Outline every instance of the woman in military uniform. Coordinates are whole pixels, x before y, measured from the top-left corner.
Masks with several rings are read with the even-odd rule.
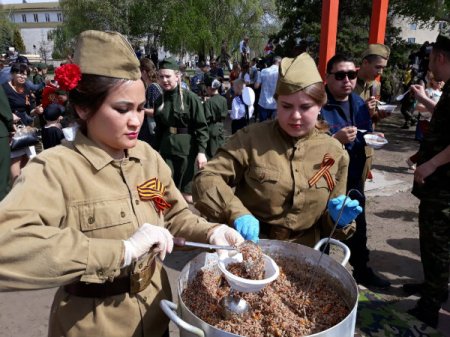
[[[260,231],[271,239],[288,240],[308,245],[312,245],[322,237],[329,235],[343,205],[349,159],[342,145],[323,131],[316,122],[321,107],[326,101],[326,95],[322,81],[314,62],[308,54],[304,53],[294,59],[286,58],[282,60],[276,90],[278,119],[265,123],[254,124],[239,131],[227,141],[224,147],[220,148],[215,156],[195,178],[193,188],[194,206],[210,219],[226,223],[234,227],[247,239],[257,241]],[[361,211],[358,202],[348,199],[339,220],[336,237],[343,238],[355,231],[353,226],[348,226]]]
[[[44,151],[29,162],[17,180],[12,190],[0,205],[0,290],[4,291],[60,287],[55,296],[50,315],[49,336],[167,336],[168,320],[159,307],[160,299],[170,298],[171,292],[167,276],[160,262],[173,248],[172,235],[182,236],[194,241],[233,244],[243,241],[242,237],[228,226],[209,223],[191,212],[171,178],[171,172],[158,153],[137,138],[144,117],[145,89],[139,69],[139,63],[125,37],[113,32],[85,31],[79,36],[73,61],[79,66],[68,64],[58,72],[68,78],[69,99],[79,119],[80,127],[73,142]]]
[[[225,98],[218,93],[221,83],[219,80],[213,77],[206,77],[205,82],[209,98],[204,104],[205,116],[208,124],[209,138],[206,153],[209,158],[213,157],[217,151],[219,147],[223,145],[225,141],[224,134],[224,126],[223,122],[228,114],[227,102]]]
[[[163,105],[154,111],[154,117],[156,124],[156,148],[172,170],[173,179],[178,189],[180,189],[183,195],[188,202],[192,202],[191,191],[195,165],[199,169],[203,168],[207,161],[205,153],[208,139],[208,126],[205,117],[203,106],[198,96],[191,92],[181,88],[180,84],[180,75],[176,61],[172,58],[167,58],[160,63],[159,70],[159,83],[164,91],[163,96]]]

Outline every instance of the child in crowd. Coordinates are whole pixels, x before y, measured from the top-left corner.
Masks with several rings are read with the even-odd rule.
[[[421,142],[426,132],[427,132],[432,115],[432,111],[428,111],[424,105],[418,103],[415,110],[419,112],[419,121],[416,127],[415,139]],[[429,86],[425,90],[427,96],[437,103],[442,95],[442,89],[444,85],[444,82],[436,80],[431,72],[427,74]],[[417,152],[406,160],[406,161],[410,169],[415,169],[418,158],[419,152]]]
[[[243,91],[246,86],[244,80],[240,79],[236,79],[233,84],[233,88],[235,95],[232,102],[232,108],[230,113],[232,133],[233,134],[240,129],[248,125],[249,124],[249,120],[253,115],[254,109],[253,105],[246,105],[243,100],[242,95]]]
[[[62,119],[63,108],[58,104],[53,103],[47,106],[44,110],[44,118],[46,122],[45,126],[42,129],[42,139],[44,150],[61,144],[61,140],[65,138],[61,128],[60,120]]]

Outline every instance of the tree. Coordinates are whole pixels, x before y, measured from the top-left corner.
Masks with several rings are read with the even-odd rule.
[[[0,54],[6,52],[11,45],[12,47],[13,35],[13,26],[10,22],[4,15],[0,15]]]
[[[390,0],[390,11],[394,14],[409,18],[413,21],[426,26],[431,25],[435,26],[436,22],[441,20],[450,21],[450,0],[429,0],[425,1],[421,0]]]
[[[150,50],[150,46],[155,47],[162,46],[173,53],[181,54],[188,52],[213,56],[220,46],[222,39],[227,39],[230,46],[239,42],[246,33],[255,39],[250,44],[256,46],[265,39],[261,34],[263,30],[271,32],[275,30],[275,0],[218,0],[214,1],[206,0],[167,0],[163,1],[149,0],[80,0],[76,1],[68,0],[61,0],[60,4],[64,14],[65,22],[54,35],[55,49],[59,53],[67,49],[67,45],[73,44],[73,38],[86,29],[111,30],[124,33],[131,41],[145,39],[147,54]]]
[[[13,37],[12,44],[19,53],[25,53],[26,49],[20,32],[18,28],[16,26],[13,32]]]

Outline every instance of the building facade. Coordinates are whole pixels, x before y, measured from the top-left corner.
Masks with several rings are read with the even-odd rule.
[[[393,20],[394,26],[402,29],[400,35],[402,39],[409,43],[418,44],[422,45],[425,41],[431,42],[435,41],[436,38],[439,33],[439,30],[441,23],[437,23],[433,26],[421,27],[419,24],[412,21],[408,18],[400,17],[395,17]]]
[[[58,2],[43,2],[39,3],[25,3],[0,5],[0,9],[9,17],[10,21],[19,27],[26,50],[26,54],[39,54],[42,60],[47,61],[52,59],[53,43],[50,34],[55,28],[62,24],[63,20],[63,14]]]

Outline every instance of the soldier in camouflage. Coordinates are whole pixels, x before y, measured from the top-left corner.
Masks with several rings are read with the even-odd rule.
[[[449,128],[450,124],[450,27],[445,27],[438,36],[430,56],[429,68],[437,80],[446,81],[441,98],[435,106],[426,95],[423,87],[414,84],[411,89],[418,101],[428,107],[433,113],[428,132],[425,136],[420,148],[418,166],[414,174],[414,184],[412,193],[420,199],[419,212],[419,231],[421,258],[424,272],[424,282],[420,289],[421,297],[415,308],[408,312],[432,327],[437,327],[441,304],[446,301],[448,294],[448,288],[450,257],[450,136]]]

